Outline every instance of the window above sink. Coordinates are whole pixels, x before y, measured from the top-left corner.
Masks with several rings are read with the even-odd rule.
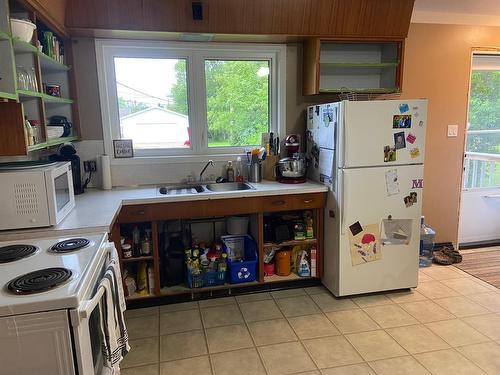
[[[220,156],[243,155],[247,147],[260,145],[261,132],[284,133],[285,54],[286,48],[281,45],[249,44],[185,43],[157,41],[96,40],[96,48],[102,115],[104,125],[105,152],[113,156],[113,139],[133,139],[134,158],[111,163],[134,164],[134,159],[154,158],[165,162],[196,161],[204,156]]]

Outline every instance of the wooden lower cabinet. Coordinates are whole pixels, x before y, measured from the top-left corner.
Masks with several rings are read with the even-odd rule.
[[[189,296],[194,299],[196,295],[206,293],[212,294],[223,292],[230,293],[236,289],[246,288],[255,289],[267,285],[292,282],[319,282],[322,270],[323,224],[323,209],[326,199],[326,193],[311,193],[307,194],[274,195],[270,196],[222,199],[195,200],[187,201],[123,206],[112,228],[111,237],[118,249],[123,274],[146,266],[150,274],[150,280],[154,280],[154,284],[149,293],[133,294],[127,298],[127,302],[135,304],[145,299]],[[248,283],[234,284],[227,282],[220,285],[189,289],[184,280],[180,284],[162,287],[162,272],[166,272],[161,260],[165,245],[165,238],[180,228],[181,234],[187,224],[191,234],[192,227],[201,223],[208,223],[213,226],[213,240],[225,231],[225,217],[234,215],[244,215],[249,217],[249,233],[257,244],[258,258],[256,280]],[[300,277],[293,273],[288,276],[264,276],[264,253],[269,248],[279,249],[286,246],[291,250],[296,245],[308,250],[314,246],[317,250],[317,258],[316,277]],[[314,239],[295,240],[272,243],[266,238],[264,223],[272,217],[288,214],[302,215],[305,211],[311,211],[314,223]],[[137,230],[143,235],[147,231],[151,238],[151,252],[146,256],[140,256],[124,259],[120,241],[123,236],[130,240],[133,230]]]

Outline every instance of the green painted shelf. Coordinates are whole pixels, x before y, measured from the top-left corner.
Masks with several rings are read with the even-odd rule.
[[[16,94],[4,92],[0,92],[0,98],[7,99],[17,100],[18,98],[18,96]]]
[[[45,104],[72,104],[74,100],[64,98],[56,97],[47,94],[36,92],[24,90],[17,90],[18,95],[21,101],[26,100],[28,100],[36,98],[43,98]]]
[[[319,92],[322,93],[341,93],[345,92],[366,93],[378,93],[382,94],[395,93],[399,92],[399,88],[348,88],[342,87],[344,88],[338,88],[328,89],[320,88]]]
[[[19,54],[24,53],[38,53],[38,49],[33,45],[27,42],[21,41],[22,40],[16,38],[12,38],[13,48],[14,46],[14,52]]]
[[[50,57],[44,53],[39,51],[35,46],[30,43],[25,42],[15,38],[12,38],[15,53],[20,54],[30,53],[37,54],[39,57],[41,69],[45,71],[66,71],[70,70],[70,67],[63,64]]]
[[[42,97],[46,105],[47,104],[72,104],[73,102],[73,100],[64,98],[56,97],[50,95],[44,94],[42,94]]]
[[[333,62],[322,62],[319,66],[325,67],[348,68],[386,68],[397,67],[399,64],[399,62],[374,63],[353,63]]]
[[[50,57],[44,53],[40,52],[38,52],[39,57],[40,61],[41,69],[45,71],[66,71],[70,70],[70,67],[63,64]]]
[[[47,142],[42,143],[31,146],[28,146],[28,151],[33,151],[47,148],[68,142],[75,141],[79,139],[79,138],[75,136],[70,136],[72,137],[65,137],[48,140]]]
[[[22,99],[27,100],[35,98],[40,98],[44,95],[42,93],[25,90],[17,90],[17,93],[21,101]]]

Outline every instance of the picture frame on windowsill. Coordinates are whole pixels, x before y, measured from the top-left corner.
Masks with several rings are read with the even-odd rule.
[[[133,143],[132,139],[121,139],[117,140],[113,140],[114,156],[114,158],[133,158],[134,156]]]

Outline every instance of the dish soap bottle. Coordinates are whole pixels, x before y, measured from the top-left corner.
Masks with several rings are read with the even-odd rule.
[[[235,176],[233,167],[232,162],[233,161],[228,161],[227,170],[227,178],[228,182],[234,182],[234,180]]]

